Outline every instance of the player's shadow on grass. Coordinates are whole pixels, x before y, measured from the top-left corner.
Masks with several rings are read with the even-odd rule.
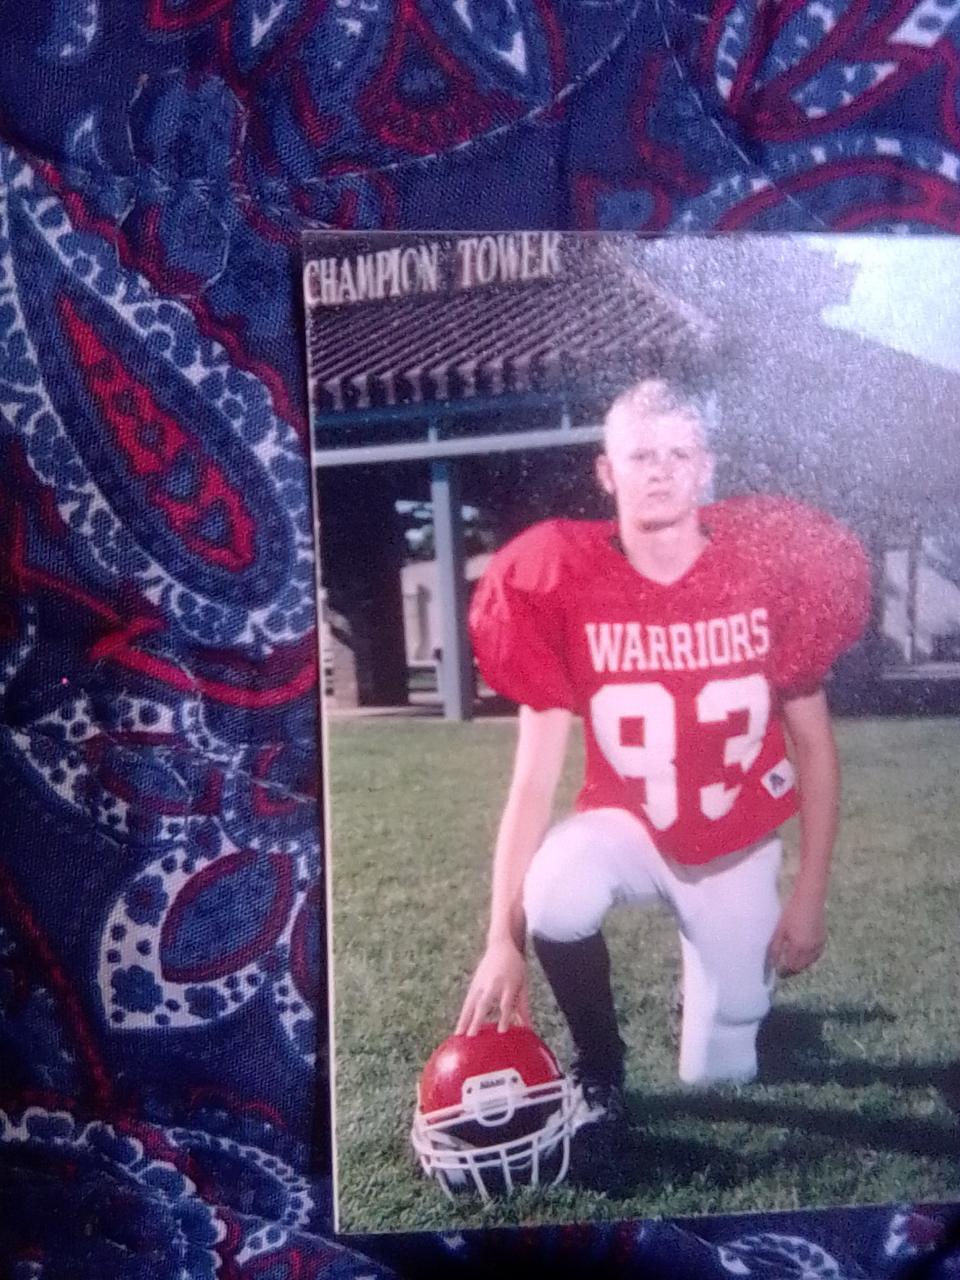
[[[725,1187],[761,1175],[772,1167],[806,1166],[846,1145],[911,1155],[960,1160],[960,1143],[955,1125],[901,1114],[889,1116],[759,1097],[747,1089],[734,1095],[717,1090],[687,1091],[664,1097],[631,1096],[632,1109],[637,1122],[634,1165],[639,1175],[638,1190],[649,1178],[649,1161],[665,1159],[669,1170],[682,1177],[709,1167],[711,1183]],[[896,1022],[895,1016],[880,1007],[873,1010],[844,1007],[821,1011],[780,1006],[770,1013],[758,1044],[761,1084],[809,1084],[823,1087],[864,1088],[878,1084],[899,1088],[937,1090],[955,1115],[960,1115],[960,1061],[888,1065],[837,1057],[824,1038],[824,1023],[838,1021],[860,1025],[867,1021]],[[766,1125],[791,1134],[779,1144],[776,1155],[733,1156],[720,1146],[685,1144],[677,1150],[666,1136],[662,1147],[658,1139],[665,1121],[685,1118]],[[684,1164],[692,1156],[697,1162]]]
[[[748,1088],[735,1094],[718,1090],[684,1091],[663,1098],[631,1092],[629,1100],[634,1123],[630,1141],[608,1190],[616,1198],[639,1195],[648,1187],[662,1187],[666,1181],[680,1185],[705,1176],[714,1188],[732,1188],[776,1169],[809,1167],[819,1159],[829,1159],[840,1146],[853,1146],[908,1155],[955,1159],[960,1169],[960,1141],[954,1125],[900,1114],[889,1116],[759,1097]],[[883,1008],[865,1009],[846,1006],[823,1010],[779,1006],[770,1013],[758,1042],[761,1083],[769,1086],[799,1084],[857,1089],[879,1084],[895,1088],[936,1090],[956,1116],[960,1116],[960,1062],[883,1064],[837,1057],[823,1036],[827,1022],[861,1025],[872,1021],[895,1023],[896,1017]],[[778,1141],[776,1153],[738,1153],[723,1144],[681,1139],[669,1132],[670,1122],[684,1119],[755,1124],[789,1132]]]
[[[837,1085],[846,1088],[861,1088],[883,1083],[892,1087],[936,1089],[954,1114],[960,1114],[960,1060],[927,1063],[907,1062],[889,1065],[859,1059],[837,1058],[824,1036],[824,1027],[827,1022],[858,1026],[871,1022],[896,1023],[895,1015],[880,1006],[869,1008],[838,1006],[828,1010],[782,1005],[773,1008],[761,1028],[757,1044],[760,1081],[765,1084],[802,1083],[824,1086]]]
[[[623,1145],[599,1172],[597,1180],[581,1184],[585,1190],[600,1190],[613,1199],[633,1200],[647,1193],[659,1195],[666,1186],[682,1187],[690,1183],[692,1176],[705,1177],[712,1188],[728,1190],[741,1185],[767,1167],[767,1162],[743,1157],[734,1151],[709,1142],[681,1138],[647,1123],[647,1118],[656,1114],[658,1103],[632,1095],[628,1097],[632,1118],[629,1134],[624,1137]],[[576,1172],[570,1176],[577,1182]]]

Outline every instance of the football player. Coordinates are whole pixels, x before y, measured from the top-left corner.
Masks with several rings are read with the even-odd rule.
[[[751,496],[701,506],[713,473],[701,405],[681,387],[651,378],[620,394],[608,411],[595,473],[616,509],[613,521],[548,520],[525,531],[495,554],[474,596],[469,624],[479,666],[491,686],[521,705],[513,774],[495,848],[488,943],[469,987],[456,1030],[473,1035],[492,1011],[504,1030],[514,1018],[529,1019],[525,944],[527,933],[572,1035],[580,1100],[576,1152],[614,1150],[624,1130],[624,1050],[612,999],[609,959],[601,928],[606,912],[617,904],[666,904],[679,926],[683,976],[679,1077],[689,1084],[751,1081],[757,1073],[756,1036],[770,1005],[775,974],[799,973],[818,960],[826,942],[825,905],[838,813],[839,767],[822,681],[835,658],[858,638],[869,608],[869,571],[859,541],[835,520],[790,499]],[[552,806],[574,716],[583,720],[587,767],[573,815],[550,828]],[[780,824],[800,811],[800,865],[785,903],[779,902]],[[642,980],[643,957],[637,957],[632,980]]]

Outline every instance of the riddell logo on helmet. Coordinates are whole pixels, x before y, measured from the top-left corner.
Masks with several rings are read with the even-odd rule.
[[[463,1086],[463,1096],[466,1097],[488,1092],[513,1092],[523,1087],[523,1081],[519,1072],[513,1068],[502,1068],[496,1071],[472,1076],[465,1080]]]
[[[524,1086],[520,1075],[514,1069],[504,1069],[471,1078],[464,1082],[462,1093],[462,1104],[470,1115],[481,1124],[486,1126],[509,1121],[520,1104]]]
[[[480,1090],[485,1090],[497,1088],[505,1088],[510,1082],[511,1076],[507,1073],[490,1078],[484,1078],[478,1081],[478,1086]]]

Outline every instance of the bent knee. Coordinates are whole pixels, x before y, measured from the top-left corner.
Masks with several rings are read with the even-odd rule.
[[[720,992],[715,989],[707,1003],[698,1009],[685,1009],[679,1068],[680,1079],[687,1085],[704,1086],[720,1083],[746,1083],[755,1079],[758,1067],[756,1045],[760,1026],[770,1007],[769,993],[764,989],[748,993]]]
[[[715,1019],[717,1024],[727,1026],[738,1026],[760,1023],[770,1010],[772,993],[770,984],[760,981],[747,986],[733,988],[722,985],[717,993]]]
[[[562,824],[547,836],[534,858],[524,881],[523,903],[527,926],[531,933],[548,940],[562,942],[579,940],[597,932],[612,903],[612,891],[591,865],[589,850],[572,840]]]

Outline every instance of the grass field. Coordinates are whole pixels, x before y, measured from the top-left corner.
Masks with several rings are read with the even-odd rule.
[[[763,1037],[763,1083],[696,1092],[679,1085],[669,1009],[678,972],[678,946],[669,917],[634,911],[611,917],[608,930],[624,1037],[628,1043],[628,1098],[637,1131],[624,1196],[606,1197],[568,1187],[527,1192],[485,1208],[472,1198],[455,1207],[417,1171],[408,1139],[417,1073],[433,1047],[451,1030],[486,927],[490,852],[510,767],[514,725],[506,720],[462,726],[429,721],[366,721],[332,725],[330,742],[338,1171],[341,1230],[368,1231],[743,1211],[954,1198],[960,1194],[960,865],[960,720],[845,720],[837,726],[845,772],[843,825],[829,910],[830,948],[814,969],[782,985]],[[538,971],[533,973],[535,1026],[564,1060],[570,1047]],[[581,762],[572,758],[563,799],[574,793]],[[787,876],[794,866],[795,832],[787,829]]]

